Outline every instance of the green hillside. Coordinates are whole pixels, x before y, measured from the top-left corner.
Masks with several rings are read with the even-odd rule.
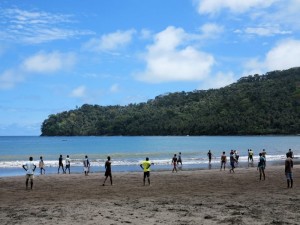
[[[220,89],[200,90],[189,92],[178,92],[161,95],[145,103],[131,104],[124,106],[104,106],[84,104],[79,108],[49,116],[43,123],[41,128],[42,136],[55,136],[64,135],[68,136],[85,135],[225,135],[268,134],[300,134],[300,68],[293,68],[288,70],[270,72],[264,75],[255,75],[242,78],[235,83]]]

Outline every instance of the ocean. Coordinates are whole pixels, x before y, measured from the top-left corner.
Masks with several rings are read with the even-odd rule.
[[[219,168],[220,156],[224,150],[228,156],[231,149],[238,151],[240,156],[239,161],[241,166],[248,166],[248,149],[252,149],[255,153],[254,160],[256,163],[258,158],[258,153],[265,149],[267,153],[267,163],[283,163],[285,159],[285,154],[290,148],[294,153],[296,161],[300,156],[300,136],[153,136],[142,136],[134,137],[122,136],[100,137],[91,136],[85,137],[50,137],[28,136],[0,136],[0,177],[25,175],[25,171],[21,168],[31,155],[36,165],[38,166],[39,158],[42,155],[46,166],[46,174],[57,173],[59,155],[63,155],[64,159],[68,154],[71,159],[71,172],[80,173],[83,171],[83,160],[86,154],[91,162],[91,172],[104,172],[104,166],[107,156],[111,156],[112,160],[112,172],[122,172],[141,171],[139,165],[141,161],[148,157],[154,164],[151,171],[160,170],[172,170],[171,161],[174,154],[182,153],[183,169],[204,169]],[[211,166],[208,167],[208,160],[207,153],[210,149],[213,155]],[[36,175],[40,174],[37,168]]]

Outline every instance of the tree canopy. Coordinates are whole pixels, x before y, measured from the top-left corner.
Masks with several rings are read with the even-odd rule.
[[[85,104],[78,108],[72,110],[50,115],[43,123],[41,128],[42,136],[81,136],[126,135],[130,136],[149,135],[245,135],[272,134],[300,134],[300,68],[292,68],[288,70],[269,72],[264,75],[251,75],[241,78],[235,83],[219,89],[199,90],[188,92],[177,92],[160,95],[146,102],[137,104],[130,104],[126,106],[105,106]]]

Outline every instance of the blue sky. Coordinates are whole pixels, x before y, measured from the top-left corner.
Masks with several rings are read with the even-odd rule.
[[[165,93],[222,87],[237,81],[240,77],[257,73],[262,74],[269,71],[286,69],[300,65],[300,22],[299,18],[300,0],[114,0],[105,1],[95,0],[84,1],[80,0],[48,1],[32,0],[28,1],[18,0],[1,0],[0,8],[0,135],[40,135],[41,124],[49,115],[72,109],[85,103],[103,105],[124,105],[143,102]]]

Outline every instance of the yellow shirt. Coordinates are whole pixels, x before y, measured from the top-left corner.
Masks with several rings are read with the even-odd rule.
[[[141,164],[144,170],[144,172],[149,172],[150,170],[151,162],[149,161],[143,161],[142,164]]]

